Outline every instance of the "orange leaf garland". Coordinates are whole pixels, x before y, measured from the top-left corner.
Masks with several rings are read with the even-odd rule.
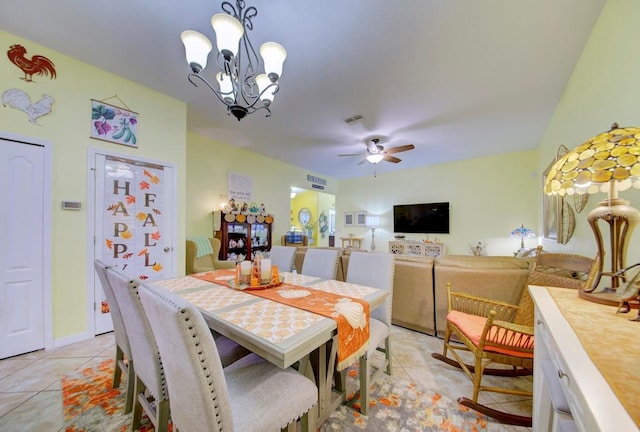
[[[159,272],[163,269],[163,266],[159,263],[157,263],[153,265],[152,268],[154,271]]]
[[[161,233],[158,231],[154,232],[156,233],[151,233],[151,238],[154,240],[159,240],[161,237]]]
[[[125,239],[128,239],[132,238],[133,234],[132,235],[131,231],[128,230],[121,233],[120,236]]]
[[[150,184],[145,181],[141,181],[139,184],[140,189],[142,190],[146,190],[150,188]]]
[[[113,241],[112,241],[109,239],[105,239],[106,246],[108,249],[112,249],[113,245]]]
[[[148,252],[147,248],[145,248],[141,250],[138,254],[138,256],[142,256],[147,254]]]
[[[138,214],[137,212],[136,218],[141,221],[143,221],[147,218],[147,214],[143,212],[139,212]]]

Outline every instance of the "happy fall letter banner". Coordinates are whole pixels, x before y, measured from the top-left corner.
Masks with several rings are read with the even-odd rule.
[[[164,273],[165,259],[170,259],[169,254],[164,253],[163,230],[164,196],[163,189],[164,175],[162,166],[117,157],[107,156],[105,164],[104,205],[104,240],[103,259],[106,264],[115,266],[131,276],[144,280],[157,280],[169,277]]]

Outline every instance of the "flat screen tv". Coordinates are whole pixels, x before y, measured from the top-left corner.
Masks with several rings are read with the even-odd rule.
[[[441,202],[439,203],[407,204],[408,205],[394,205],[394,232],[399,233],[447,234],[449,233],[449,202]]]

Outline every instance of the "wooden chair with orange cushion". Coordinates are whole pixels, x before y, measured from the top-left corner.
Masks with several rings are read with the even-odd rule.
[[[471,399],[464,397],[458,399],[459,403],[505,423],[526,426],[532,426],[531,417],[502,412],[478,403],[478,395],[482,391],[519,395],[531,397],[533,392],[512,387],[507,388],[482,385],[483,375],[511,376],[530,375],[533,371],[534,335],[534,305],[527,288],[523,290],[519,304],[514,305],[461,293],[452,292],[448,283],[448,314],[443,353],[432,353],[433,357],[460,368],[467,374],[474,384],[473,395]],[[594,259],[573,254],[553,253],[546,253],[539,250],[527,281],[528,285],[552,286],[580,290],[589,289],[599,269],[599,255]],[[473,354],[475,364],[471,365],[465,363],[458,351],[467,351]],[[510,368],[487,368],[491,364],[506,365]],[[453,335],[464,344],[451,341]],[[453,358],[446,357],[449,351]]]
[[[457,402],[505,423],[530,427],[532,423],[531,417],[502,412],[478,403],[478,396],[481,391],[493,392],[531,397],[533,392],[512,387],[483,386],[482,380],[484,375],[513,376],[521,376],[533,374],[534,326],[514,323],[519,306],[451,291],[451,285],[447,284],[449,309],[444,343],[443,354],[433,353],[433,357],[454,366],[461,368],[474,384],[472,399],[460,397]],[[466,364],[460,351],[470,352],[474,358],[473,365]],[[510,366],[509,368],[487,368],[495,363]],[[453,334],[462,344],[450,340]],[[529,297],[526,288],[523,297]],[[450,352],[453,358],[447,357]]]

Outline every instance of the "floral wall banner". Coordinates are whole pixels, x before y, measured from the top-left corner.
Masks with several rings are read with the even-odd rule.
[[[138,122],[138,114],[129,110],[105,103],[105,102],[92,99],[91,130],[91,138],[125,145],[137,148],[138,134],[137,130]],[[104,100],[116,98],[126,106],[117,95]]]
[[[170,259],[170,255],[164,252],[163,230],[165,229],[163,216],[164,210],[164,174],[162,166],[111,156],[107,156],[105,161],[104,212],[103,220],[104,240],[102,247],[102,259],[106,264],[115,266],[126,273],[142,280],[157,280],[169,277],[165,270],[165,260]]]

